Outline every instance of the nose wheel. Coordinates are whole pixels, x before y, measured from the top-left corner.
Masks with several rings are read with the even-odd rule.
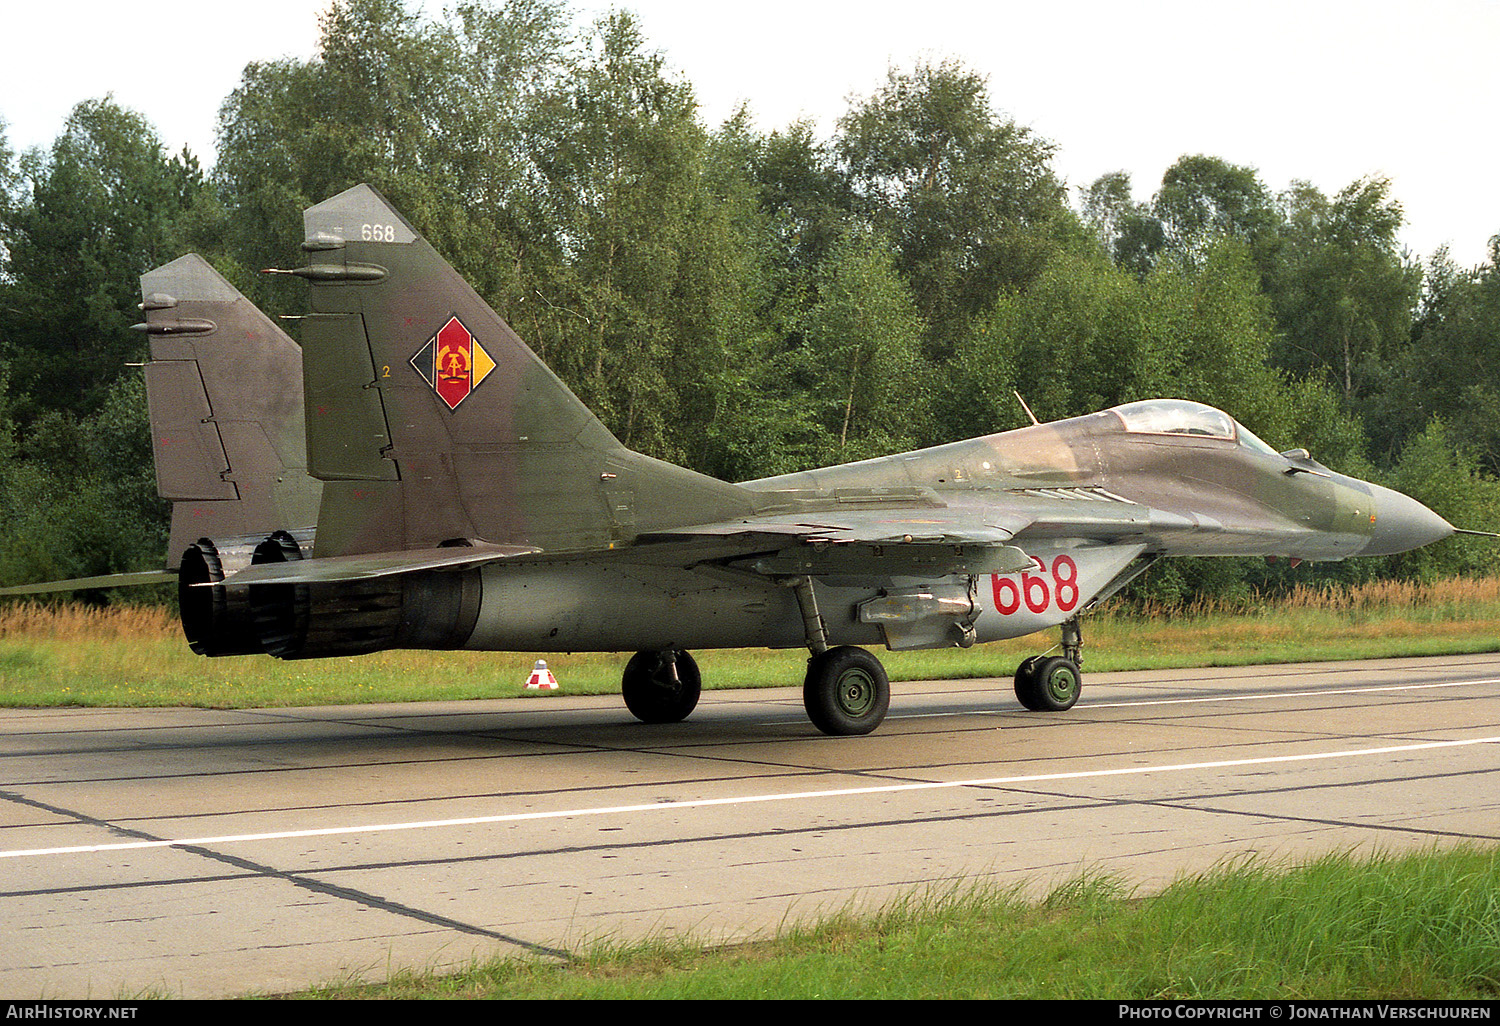
[[[1071,708],[1076,702],[1081,691],[1081,672],[1073,661],[1063,656],[1034,656],[1024,661],[1016,672],[1014,688],[1017,698],[1026,709],[1033,711],[1061,711]]]
[[[1017,669],[1014,684],[1015,694],[1025,708],[1032,711],[1062,711],[1071,708],[1077,702],[1081,689],[1082,639],[1080,626],[1076,617],[1062,624],[1062,656],[1038,655],[1024,660]]]

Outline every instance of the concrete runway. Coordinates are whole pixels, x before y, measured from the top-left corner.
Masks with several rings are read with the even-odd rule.
[[[1023,712],[1005,680],[896,684],[889,719],[868,738],[823,738],[806,722],[798,689],[709,692],[689,722],[662,728],[636,724],[615,697],[221,712],[194,710],[0,710],[0,998],[274,994],[349,976],[378,980],[391,968],[441,966],[496,953],[559,953],[593,939],[685,934],[716,942],[765,934],[789,919],[881,901],[905,890],[987,878],[1043,891],[1087,868],[1111,871],[1147,888],[1245,852],[1283,860],[1348,848],[1398,850],[1500,838],[1500,655],[1091,675],[1078,706],[1064,715]]]

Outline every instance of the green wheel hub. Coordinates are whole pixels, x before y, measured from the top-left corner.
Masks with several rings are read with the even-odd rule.
[[[813,656],[809,661],[804,687],[804,703],[811,721],[823,733],[836,736],[862,735],[873,731],[885,717],[890,699],[889,681],[878,659],[866,651],[852,646],[841,646]]]
[[[1080,687],[1079,673],[1070,665],[1054,665],[1047,674],[1044,685],[1049,696],[1057,705],[1064,707],[1071,705],[1077,698]]]
[[[878,701],[877,687],[873,677],[862,669],[856,667],[848,670],[839,678],[836,691],[838,705],[841,711],[850,716],[858,718],[868,715]]]

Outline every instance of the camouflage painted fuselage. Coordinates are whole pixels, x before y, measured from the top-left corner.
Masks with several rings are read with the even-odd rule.
[[[859,606],[882,594],[922,588],[972,597],[971,621],[981,642],[1029,634],[1069,619],[1133,559],[1144,554],[1212,556],[1271,555],[1310,560],[1340,559],[1390,545],[1376,530],[1383,505],[1399,531],[1445,535],[1445,526],[1415,515],[1406,496],[1226,438],[1128,431],[1119,415],[1107,411],[915,452],[745,483],[762,498],[761,509],[795,507],[802,520],[831,521],[856,512],[867,522],[885,514],[904,531],[928,529],[940,536],[950,523],[984,523],[1007,532],[1037,564],[1027,572],[922,578],[900,575],[820,576],[818,596],[831,643],[906,647],[899,632],[883,633],[879,623],[861,622]],[[499,566],[486,572],[484,603],[472,647],[557,649],[631,647],[646,638],[660,647],[799,646],[805,642],[791,593],[765,580],[715,571],[753,558],[702,564],[691,570],[631,562],[624,552],[619,565],[573,570],[565,563],[538,570]],[[914,647],[952,645],[953,637],[944,630],[917,632]],[[909,500],[916,495],[927,504],[914,510]]]

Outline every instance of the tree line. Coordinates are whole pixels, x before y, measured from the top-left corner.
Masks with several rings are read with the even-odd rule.
[[[398,0],[339,0],[326,15],[316,57],[249,64],[219,112],[217,164],[166,152],[147,117],[104,98],[78,104],[51,148],[15,154],[0,136],[0,573],[6,582],[122,571],[160,563],[166,511],[155,495],[140,363],[138,275],[191,250],[200,253],[269,314],[297,314],[306,306],[300,283],[257,271],[298,260],[302,209],[363,180],[383,191],[629,447],[735,481],[971,437],[1027,424],[1016,390],[1042,420],[1073,416],[1134,399],[1176,395],[1221,406],[1277,447],[1307,446],[1326,465],[1408,491],[1460,526],[1500,527],[1500,364],[1500,236],[1482,266],[1461,269],[1441,251],[1421,263],[1398,244],[1404,214],[1386,179],[1362,178],[1330,196],[1303,182],[1276,194],[1249,168],[1207,155],[1185,155],[1166,170],[1151,200],[1139,203],[1127,174],[1115,172],[1071,193],[1052,168],[1053,144],[999,112],[982,76],[953,61],[893,70],[872,94],[853,98],[828,139],[806,124],[759,132],[745,110],[715,128],[701,122],[691,84],[673,75],[625,11],[578,30],[563,0],[470,0],[433,20]],[[1157,598],[1283,585],[1295,578],[1495,572],[1495,549],[1466,539],[1402,557],[1297,571],[1240,560],[1186,562],[1147,575]]]

